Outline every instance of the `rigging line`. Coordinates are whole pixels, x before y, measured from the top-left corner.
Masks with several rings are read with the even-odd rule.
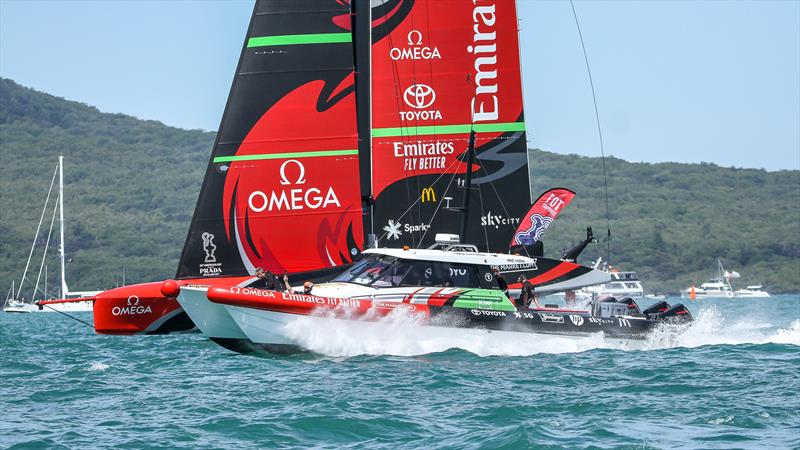
[[[76,317],[70,315],[64,312],[57,309],[53,308],[48,305],[44,304],[46,305],[39,305],[39,306],[48,308],[55,312],[59,313],[79,322],[85,325],[90,328],[94,329],[93,325]]]
[[[26,263],[22,278],[20,282],[16,297],[20,296],[22,288],[29,266],[34,250],[43,219],[45,215],[52,190],[56,176],[58,172],[58,162],[54,171],[46,199],[36,232],[28,259]],[[12,292],[13,295],[13,289]]]
[[[423,241],[426,234],[431,229],[431,225],[437,214],[443,202],[441,200],[438,204],[431,217],[431,219],[428,223],[428,228],[424,232],[421,238],[421,242]],[[454,172],[445,190],[445,194],[449,191],[450,187],[455,179],[457,174],[458,173]]]
[[[45,260],[47,253],[52,232],[53,226],[58,208],[58,201],[60,195],[56,199],[55,206],[54,204],[53,214],[45,245],[39,270],[37,277],[36,283],[31,297],[32,301],[35,296],[38,289],[39,282],[41,277],[42,269],[44,266]],[[64,295],[64,293],[61,294]]]
[[[480,204],[481,208],[481,216],[483,217],[485,212],[484,207],[483,197],[481,185],[479,184],[476,186],[478,187]],[[482,227],[484,232],[484,236],[486,245],[487,252],[489,250],[488,230],[487,227]]]
[[[573,0],[570,0],[570,3],[580,40],[591,88],[597,127],[600,145],[605,189],[606,216],[607,226],[607,260],[610,260],[611,255],[610,250],[611,231],[610,228],[610,212],[608,190],[608,182],[606,165],[604,153],[604,145],[594,85],[584,41],[578,19]]]

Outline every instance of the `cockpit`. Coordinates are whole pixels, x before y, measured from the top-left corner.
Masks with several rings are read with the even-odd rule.
[[[438,261],[404,259],[388,255],[372,254],[357,262],[347,270],[331,281],[351,283],[378,288],[411,286],[428,287],[482,288],[478,274],[478,268],[473,265]]]

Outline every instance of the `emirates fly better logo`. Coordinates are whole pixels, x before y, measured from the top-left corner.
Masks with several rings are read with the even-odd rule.
[[[422,109],[430,107],[435,102],[436,96],[435,91],[431,87],[424,84],[415,84],[408,87],[404,92],[404,101],[409,106],[416,109]]]

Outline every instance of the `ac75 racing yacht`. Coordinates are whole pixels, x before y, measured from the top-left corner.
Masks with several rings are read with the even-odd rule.
[[[571,310],[539,305],[535,299],[528,308],[517,308],[512,300],[500,288],[492,270],[498,268],[502,276],[516,279],[521,274],[534,285],[537,293],[560,291],[608,281],[607,273],[569,262],[545,258],[532,258],[516,255],[478,252],[474,246],[457,243],[456,235],[439,235],[435,245],[428,249],[371,249],[363,251],[363,258],[330,281],[316,285],[311,295],[250,288],[245,284],[229,287],[181,286],[178,299],[184,309],[207,336],[226,347],[237,351],[248,352],[258,348],[277,353],[303,347],[289,334],[287,324],[301,316],[310,316],[321,322],[340,320],[375,322],[400,311],[414,316],[418,325],[457,329],[489,330],[516,333],[534,333],[580,335],[603,332],[607,337],[629,339],[641,338],[658,323],[682,323],[692,320],[689,311],[681,304],[671,307],[663,301],[642,312],[632,299],[616,300],[612,298],[592,303],[588,310]],[[166,283],[162,290],[175,290],[179,286],[173,281]]]

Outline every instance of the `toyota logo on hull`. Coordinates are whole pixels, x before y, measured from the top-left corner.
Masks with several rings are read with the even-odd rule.
[[[409,106],[416,109],[421,109],[429,107],[435,102],[436,96],[435,91],[429,86],[422,84],[415,84],[408,87],[404,92],[404,102]]]

